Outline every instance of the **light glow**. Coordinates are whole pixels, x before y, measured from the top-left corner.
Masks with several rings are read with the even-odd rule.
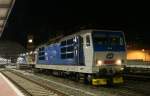
[[[29,39],[28,42],[31,43],[34,41],[31,39]]]
[[[102,61],[101,60],[97,60],[97,66],[101,66],[102,65]]]
[[[143,53],[145,50],[146,49],[142,49]]]
[[[49,53],[45,52],[45,56],[49,55],[47,54]]]
[[[119,65],[123,64],[122,63],[122,62],[119,58],[117,61],[116,59],[116,64]]]
[[[34,54],[37,54],[37,51],[34,51]]]
[[[122,70],[124,70],[123,66],[121,69]]]
[[[30,55],[33,53],[31,50]]]

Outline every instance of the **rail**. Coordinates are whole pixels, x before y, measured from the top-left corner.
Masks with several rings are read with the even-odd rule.
[[[11,71],[12,72],[6,71],[2,71],[2,75],[3,74],[10,80],[20,88],[24,93],[25,94],[28,96],[68,96],[66,95],[65,94],[51,88],[42,84],[43,83],[37,82],[36,82],[30,79],[15,73]]]

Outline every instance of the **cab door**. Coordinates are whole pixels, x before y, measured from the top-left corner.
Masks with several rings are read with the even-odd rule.
[[[88,66],[92,66],[93,62],[93,49],[92,40],[91,33],[88,33],[83,36],[84,41],[83,39],[84,42],[83,46],[85,61],[85,65]]]

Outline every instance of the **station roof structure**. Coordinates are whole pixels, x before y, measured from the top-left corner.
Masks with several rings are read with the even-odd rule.
[[[12,9],[15,2],[15,0],[0,0],[0,38],[1,36],[3,31],[6,23],[8,19],[10,13]]]

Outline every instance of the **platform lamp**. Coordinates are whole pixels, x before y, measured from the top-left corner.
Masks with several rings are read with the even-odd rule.
[[[33,43],[33,40],[32,39],[28,39],[28,43]]]
[[[34,47],[34,36],[30,34],[29,34],[27,38],[28,42],[27,40],[27,48],[29,52],[32,51],[33,51]]]

